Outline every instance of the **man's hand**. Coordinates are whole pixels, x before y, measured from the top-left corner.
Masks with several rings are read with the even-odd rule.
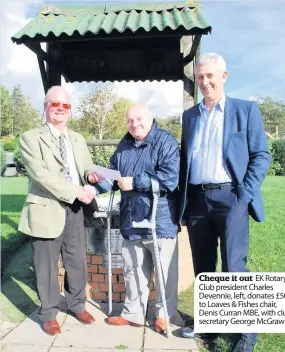
[[[95,195],[90,189],[85,186],[83,187],[85,188],[81,187],[80,188],[77,195],[77,199],[82,202],[86,204],[90,204],[93,199],[94,199]]]
[[[133,177],[120,177],[118,181],[118,186],[119,186],[121,190],[125,191],[129,191],[133,190]]]
[[[91,183],[95,183],[100,182],[103,178],[95,172],[90,172],[87,177],[88,181]]]

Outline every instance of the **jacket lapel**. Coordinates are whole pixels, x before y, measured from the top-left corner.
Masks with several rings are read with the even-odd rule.
[[[78,141],[76,134],[71,130],[67,131],[69,132],[70,139],[72,146],[74,157],[78,173],[83,184],[84,184],[84,175],[81,173],[84,172],[84,165],[82,168],[80,163],[83,159],[84,161],[84,157],[80,148],[81,146],[79,142]]]
[[[46,124],[41,128],[40,132],[40,136],[43,141],[52,151],[56,159],[62,164],[64,164],[63,163],[57,143],[52,136],[47,125]]]
[[[233,107],[231,100],[228,96],[226,96],[226,100],[224,114],[224,120],[223,141],[223,157],[224,161],[226,160],[227,152],[229,144],[233,131],[233,127],[236,120],[235,115],[236,115],[236,111]]]
[[[196,110],[195,110],[193,115],[189,118],[187,127],[187,132],[188,138],[186,138],[187,144],[188,142],[187,149],[188,161],[188,165],[190,165],[192,158],[193,147],[194,141],[195,136],[199,119],[201,115],[200,112],[199,105],[196,105]]]

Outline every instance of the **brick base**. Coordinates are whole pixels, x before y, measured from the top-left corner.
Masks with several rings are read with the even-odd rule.
[[[108,299],[108,268],[103,265],[103,258],[102,254],[88,253],[86,256],[87,263],[88,281],[86,288],[87,296],[89,298],[104,301]],[[194,278],[191,251],[189,243],[188,234],[186,228],[182,226],[182,231],[178,235],[179,266],[178,293],[190,287],[194,280]],[[116,302],[121,302],[125,300],[125,288],[123,272],[123,268],[112,268],[112,299]],[[61,292],[64,290],[64,275],[65,271],[63,267],[61,257],[58,262],[59,270],[58,279]],[[150,285],[150,289],[149,299],[152,300],[156,298],[155,282],[153,274],[152,276]]]

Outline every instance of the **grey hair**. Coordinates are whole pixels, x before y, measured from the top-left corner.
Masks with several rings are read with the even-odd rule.
[[[60,89],[60,90],[64,91],[67,95],[69,98],[70,96],[70,95],[68,91],[63,87],[59,85],[55,85],[57,86],[53,86],[49,88],[45,96],[44,105],[46,105],[48,101],[49,96],[55,89],[55,91]]]
[[[219,55],[215,53],[205,53],[207,54],[202,54],[195,62],[194,70],[196,75],[196,73],[198,68],[198,66],[206,64],[210,62],[215,64],[217,67],[221,72],[225,72],[226,70],[226,63],[222,56]]]

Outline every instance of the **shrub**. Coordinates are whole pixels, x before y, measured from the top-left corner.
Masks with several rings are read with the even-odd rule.
[[[19,144],[18,144],[14,152],[14,160],[16,168],[16,169],[18,176],[26,176],[27,174],[26,170],[22,162],[22,159],[20,151]]]
[[[285,170],[285,138],[281,139],[273,140],[272,143],[272,148],[273,156],[274,160],[278,161],[283,169]]]
[[[18,144],[18,137],[10,136],[6,136],[1,138],[1,142],[5,151],[7,151],[14,152]]]
[[[3,175],[6,169],[6,155],[4,150],[2,144],[0,144],[1,161],[1,175]]]
[[[94,147],[89,147],[90,152],[92,157],[93,163],[100,166],[107,167],[109,166],[110,158],[114,152],[116,148],[111,146],[98,146]]]
[[[285,175],[285,139],[281,139],[279,140],[269,140],[269,151],[271,152],[272,156],[272,160],[269,171],[268,170],[268,175],[275,176],[280,176]]]

